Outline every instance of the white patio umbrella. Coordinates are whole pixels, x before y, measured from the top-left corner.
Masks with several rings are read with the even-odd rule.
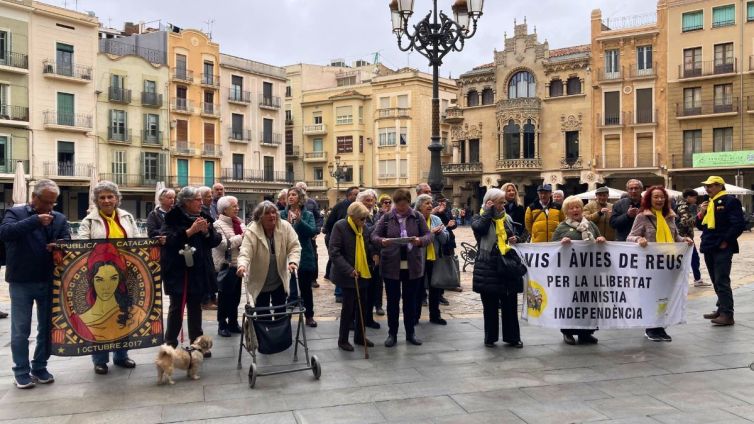
[[[24,167],[22,161],[17,161],[15,175],[13,185],[12,202],[13,200],[14,205],[22,205],[27,203],[28,195],[27,185],[25,177]]]
[[[753,195],[754,191],[744,188],[740,187],[730,184],[725,184],[725,190],[727,194],[736,195]],[[705,188],[706,187],[703,186],[695,188],[695,191],[701,195],[706,195],[707,193]]]
[[[681,198],[683,195],[683,193],[679,191],[670,189],[669,188],[665,188],[665,190],[670,197],[673,198]],[[641,194],[643,197],[646,192],[646,190],[641,193]]]
[[[609,191],[608,199],[620,199],[627,192],[617,189],[607,187]],[[596,190],[592,190],[587,192],[575,195],[583,200],[591,200],[596,199],[596,193],[595,195]]]
[[[159,206],[159,195],[161,191],[161,190],[165,188],[165,183],[162,181],[160,181],[156,183],[155,196],[155,206]]]

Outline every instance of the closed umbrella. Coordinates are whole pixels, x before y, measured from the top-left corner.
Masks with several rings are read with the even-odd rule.
[[[19,205],[26,204],[28,198],[27,185],[25,177],[24,167],[22,161],[17,161],[15,175],[14,179],[13,188],[12,198],[14,205]]]
[[[95,168],[94,166],[90,166],[90,176],[89,199],[89,211],[92,211],[95,205],[95,201],[94,188],[98,182],[98,179]]]
[[[608,199],[619,199],[627,193],[621,190],[608,187],[609,191]],[[596,193],[595,195],[596,190],[592,190],[587,192],[575,195],[583,200],[591,200],[596,199]]]
[[[725,184],[725,190],[727,194],[736,195],[750,195],[754,194],[754,191],[744,188],[740,187],[730,184]],[[706,188],[703,186],[695,188],[695,191],[701,195],[707,195]]]

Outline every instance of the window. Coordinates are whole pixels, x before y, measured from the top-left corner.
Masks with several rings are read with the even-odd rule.
[[[115,101],[126,101],[124,89],[124,76],[115,74],[111,74],[110,79],[110,88],[109,99]]]
[[[176,104],[175,106],[177,110],[181,110],[186,111],[188,110],[187,89],[185,86],[176,86]]]
[[[73,142],[63,141],[57,141],[58,176],[74,176],[75,156],[75,145]]]
[[[529,71],[520,71],[512,76],[508,84],[508,95],[509,99],[535,97],[536,95],[536,86],[534,77]]]
[[[144,114],[144,142],[149,143],[159,143],[160,141],[159,115],[155,114]]]
[[[8,136],[0,136],[0,172],[5,173],[9,173],[13,172],[11,169],[11,164],[9,160],[9,153],[10,141]]]
[[[750,21],[754,20],[754,1],[751,1],[747,2],[747,22]]]
[[[693,154],[698,153],[702,151],[702,132],[701,128],[696,130],[687,130],[683,131],[683,167],[693,167]]]
[[[324,169],[321,167],[317,167],[313,168],[313,179],[316,181],[322,181],[324,178]]]
[[[243,125],[244,115],[240,114],[233,113],[231,116],[231,138],[235,140],[243,140]]]
[[[400,95],[398,96],[397,97],[397,102],[398,108],[404,108],[404,109],[409,107],[408,96],[409,95]]]
[[[359,124],[363,124],[363,106],[359,106],[358,109],[358,122]]]
[[[156,182],[165,178],[165,156],[166,155],[154,152],[142,152],[142,171],[145,183],[148,182]]]
[[[263,143],[274,143],[275,141],[279,142],[279,140],[274,140],[273,133],[273,120],[268,118],[263,118]]]
[[[351,166],[347,166],[343,168],[344,174],[343,180],[347,182],[352,182],[353,180],[353,167]]]
[[[285,92],[285,96],[287,97],[291,97],[292,95],[292,90],[291,86],[286,86]]]
[[[572,165],[575,164],[579,157],[579,131],[566,131],[565,134],[565,160],[568,165]]]
[[[214,114],[219,111],[217,111],[214,103],[214,91],[204,91],[204,105],[203,109],[204,113],[210,114]]]
[[[723,44],[718,44],[714,46],[714,70],[715,74],[730,73],[735,71],[734,66],[733,43],[725,43]]]
[[[294,153],[293,138],[293,130],[288,129],[290,130],[286,130],[285,135],[285,147],[286,155],[291,157]]]
[[[230,100],[237,101],[243,101],[243,77],[235,75],[232,75],[231,77]]]
[[[243,180],[243,174],[244,174],[243,170],[244,154],[232,154],[232,178],[235,180]]]
[[[183,80],[187,80],[187,56],[180,54],[176,54],[176,66],[175,73],[177,78]]]
[[[714,86],[714,113],[720,113],[729,112],[733,111],[732,98],[732,84],[720,84]]]
[[[652,74],[653,67],[652,50],[652,45],[642,46],[637,47],[637,75],[643,75]]]
[[[387,128],[382,128],[378,129],[378,147],[392,146],[396,146],[396,133],[394,127]]]
[[[478,139],[472,139],[468,140],[469,150],[469,162],[474,163],[480,163],[480,144]]]
[[[392,160],[380,160],[378,164],[378,178],[392,178],[396,177],[396,161],[391,159]]]
[[[570,77],[567,81],[567,95],[576,95],[582,93],[582,84],[580,78],[573,76],[575,77]]]
[[[180,143],[186,143],[188,139],[188,120],[176,120],[176,141]]]
[[[550,82],[549,89],[549,97],[559,97],[563,95],[563,81],[560,79],[554,79]]]
[[[109,136],[109,140],[122,141],[128,141],[127,134],[126,124],[127,120],[127,115],[125,111],[121,110],[110,110],[110,119]]]
[[[69,93],[59,93],[57,95],[57,124],[59,125],[74,126],[75,120],[74,95]]]
[[[364,138],[363,136],[359,136],[359,153],[363,153],[364,151]]]
[[[336,137],[337,149],[337,153],[349,153],[353,152],[353,137],[351,136]]]
[[[177,181],[179,186],[188,186],[188,159],[177,159]]]
[[[621,125],[620,91],[609,91],[604,93],[604,120],[603,125]]]
[[[352,111],[352,106],[341,106],[336,108],[336,125],[341,125],[352,124],[353,120]]]
[[[399,172],[399,176],[402,178],[407,178],[408,176],[408,160],[406,159],[401,159],[400,162]]]
[[[315,112],[313,115],[313,122],[315,125],[322,124],[322,117],[321,112]]]
[[[477,91],[476,90],[472,90],[467,93],[467,106],[470,107],[478,106],[479,104],[479,95]]]
[[[126,151],[115,150],[117,151],[113,151],[113,158],[112,167],[113,181],[117,184],[124,184],[126,179],[127,170]]]
[[[74,48],[72,45],[61,43],[56,43],[56,73],[60,75],[69,76],[73,76],[73,68],[74,64],[73,60]]]
[[[503,129],[504,137],[503,154],[505,159],[516,159],[520,158],[520,126],[510,119],[508,123]]]
[[[701,47],[692,48],[684,49],[684,68],[683,77],[685,78],[701,76],[702,70],[702,51]]]
[[[713,17],[712,20],[712,28],[734,25],[735,23],[735,5],[731,4],[712,8]]]
[[[210,187],[214,184],[215,180],[215,161],[204,161],[204,185]]]
[[[205,61],[203,64],[203,71],[202,82],[203,84],[212,85],[216,84],[214,77],[214,62]]]
[[[684,115],[701,114],[701,87],[692,87],[690,88],[684,88]]]
[[[688,12],[682,14],[682,31],[685,32],[699,30],[703,29],[703,20],[704,22],[703,14],[703,10]]]
[[[400,144],[401,146],[405,146],[407,145],[408,137],[408,132],[407,127],[400,127]]]
[[[204,123],[204,144],[214,145],[215,141],[215,125],[212,123]]]
[[[321,138],[317,138],[313,139],[312,148],[313,146],[313,152],[323,152],[323,139]]]
[[[10,65],[10,61],[9,54],[11,52],[10,37],[9,33],[6,31],[0,31],[0,65]]]
[[[650,123],[654,122],[653,93],[653,89],[651,88],[636,89],[636,118],[635,123]]]
[[[382,109],[386,109],[390,108],[390,98],[388,97],[380,97],[379,100],[379,108]]]
[[[271,105],[273,104],[272,99],[272,95],[273,87],[272,83],[268,82],[263,82],[263,96],[265,100],[265,104]]]
[[[524,158],[530,159],[535,158],[536,149],[535,134],[535,126],[530,118],[523,127],[523,150]]]
[[[605,77],[609,79],[618,77],[620,73],[620,58],[619,60],[620,52],[618,49],[613,49],[609,50],[605,50],[604,57],[605,55]]]
[[[492,89],[490,88],[486,88],[482,90],[482,105],[490,105],[494,103],[494,94]]]
[[[725,128],[713,128],[713,151],[715,152],[732,151],[733,137],[733,127],[727,127]]]
[[[290,109],[286,109],[288,110],[285,110],[285,119],[287,124],[292,122],[293,121],[292,112]]]

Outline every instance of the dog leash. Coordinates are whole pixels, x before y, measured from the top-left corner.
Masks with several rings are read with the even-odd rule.
[[[187,301],[187,295],[188,287],[187,289],[188,281],[188,273],[186,270],[184,273],[184,286],[182,298],[181,309],[181,318],[180,343],[183,344],[184,340],[183,319],[185,315],[185,309]]]

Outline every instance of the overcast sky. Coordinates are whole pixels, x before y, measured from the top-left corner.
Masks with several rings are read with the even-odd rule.
[[[159,21],[185,28],[211,29],[213,39],[219,43],[222,52],[281,66],[300,62],[323,64],[334,58],[344,58],[348,64],[358,59],[373,60],[376,52],[386,66],[396,68],[408,65],[427,71],[427,61],[416,52],[409,54],[399,51],[391,27],[388,0],[126,0],[41,0],[53,4],[83,11],[94,11],[104,25],[121,28],[124,21]],[[535,26],[541,42],[548,39],[551,49],[589,43],[590,16],[592,9],[601,8],[604,17],[620,17],[653,13],[656,9],[656,0],[487,0],[476,36],[468,40],[463,51],[448,53],[440,75],[455,77],[477,65],[492,61],[493,49],[503,49],[504,32],[512,35],[514,18],[520,23],[526,18],[531,32]],[[415,0],[414,23],[431,9],[432,0]],[[450,15],[451,0],[438,0],[439,6]]]

